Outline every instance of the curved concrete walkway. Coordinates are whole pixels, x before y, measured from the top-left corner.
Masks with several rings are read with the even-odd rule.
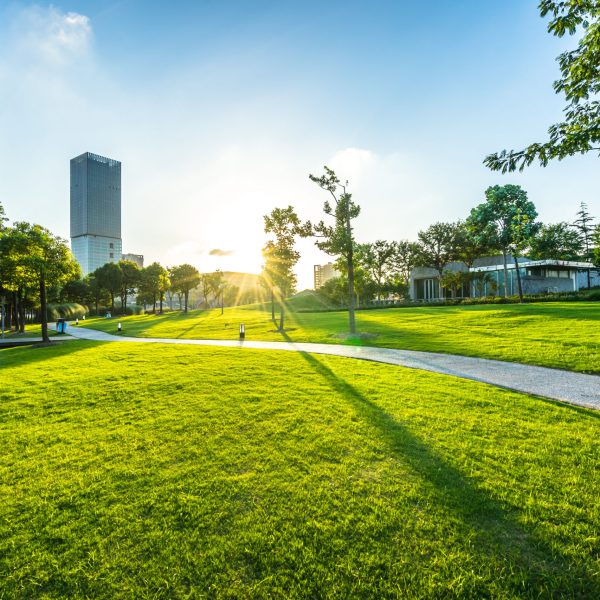
[[[555,369],[501,361],[447,354],[372,347],[360,347],[331,344],[253,341],[181,339],[177,338],[136,338],[110,334],[87,328],[71,326],[68,334],[77,338],[98,341],[195,345],[287,351],[295,351],[338,356],[372,361],[424,370],[468,379],[593,409],[600,410],[600,377]]]

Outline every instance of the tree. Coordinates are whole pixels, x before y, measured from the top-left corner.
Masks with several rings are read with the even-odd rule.
[[[488,255],[496,249],[487,244],[485,239],[481,239],[474,235],[466,223],[458,221],[457,240],[456,239],[457,246],[456,259],[464,264],[469,268],[473,267],[476,259],[481,258]]]
[[[593,258],[595,266],[600,268],[600,224],[596,226],[593,236],[594,248],[594,258]]]
[[[433,268],[437,270],[441,278],[446,267],[449,263],[458,260],[458,247],[460,240],[461,227],[460,223],[448,223],[438,222],[430,226],[425,230],[418,232],[419,248],[418,261],[421,266],[425,266]]]
[[[98,278],[97,271],[93,273],[89,274],[86,278],[89,287],[90,295],[91,300],[95,303],[95,314],[99,316],[99,307],[100,301],[108,301],[109,297],[106,289],[102,287],[101,282]]]
[[[188,313],[188,306],[189,292],[200,284],[200,275],[197,269],[191,265],[187,264],[183,264],[173,267],[171,270],[171,283],[175,291],[183,294],[185,302],[184,312]]]
[[[407,240],[401,240],[396,243],[396,250],[393,257],[392,276],[392,280],[399,280],[399,283],[403,283],[406,288],[410,279],[410,273],[419,261],[419,244],[416,242],[410,242]]]
[[[21,222],[15,224],[15,228],[23,238],[26,251],[21,258],[21,262],[25,270],[31,272],[39,287],[42,334],[43,342],[49,343],[46,291],[47,286],[61,284],[80,277],[80,267],[73,257],[65,240],[53,235],[50,231],[43,227],[38,225]]]
[[[14,227],[3,227],[0,231],[0,280],[1,288],[10,294],[11,300],[8,307],[8,322],[11,327],[13,323],[17,332],[23,333],[25,329],[25,305],[27,293],[37,286],[35,273],[25,267],[24,260],[29,251],[27,235],[15,225]]]
[[[586,203],[582,202],[580,204],[580,210],[576,213],[577,219],[574,221],[573,226],[578,232],[583,251],[583,258],[587,261],[592,261],[594,253],[592,245],[592,237],[594,230],[593,222],[596,219],[589,214]],[[591,286],[591,279],[590,268],[587,271],[587,276],[588,290]]]
[[[91,293],[88,281],[86,278],[69,281],[63,286],[60,293],[61,301],[73,302],[81,304],[85,304],[90,297]]]
[[[378,240],[374,243],[362,244],[358,246],[359,252],[359,262],[374,283],[376,288],[377,300],[381,301],[381,294],[384,288],[392,277],[394,262],[398,252],[396,243],[382,240]]]
[[[520,186],[509,184],[507,185],[490,187],[485,191],[486,201],[473,208],[467,220],[467,226],[474,239],[483,246],[500,249],[503,257],[504,277],[504,297],[508,292],[508,281],[507,258],[511,245],[515,245],[518,228],[523,228],[523,219],[527,217],[528,225],[521,232],[522,236],[526,234],[530,237],[536,224],[537,212],[533,203],[527,199],[527,193]],[[515,266],[518,270],[517,260],[514,256]],[[519,214],[519,224],[514,220]]]
[[[529,257],[535,260],[549,259],[569,261],[577,260],[581,255],[583,248],[579,234],[574,228],[567,223],[563,222],[552,224],[542,224],[537,235],[531,240],[530,247]]]
[[[200,283],[202,290],[203,301],[207,308],[209,306],[210,282],[210,274],[202,274],[200,277]]]
[[[140,288],[142,299],[151,299],[153,306],[153,312],[156,313],[156,303],[160,300],[160,311],[162,314],[162,305],[165,291],[172,285],[167,270],[158,263],[154,262],[143,269],[141,275],[141,283]]]
[[[110,294],[111,302],[111,311],[115,312],[114,300],[116,295],[119,294],[122,286],[123,274],[119,264],[113,263],[107,263],[95,270],[94,274],[99,286]]]
[[[317,247],[331,256],[340,257],[344,260],[346,266],[348,281],[348,296],[349,330],[351,334],[356,334],[355,309],[354,271],[354,241],[352,225],[352,220],[357,218],[360,213],[360,208],[352,199],[352,195],[347,190],[348,182],[343,186],[333,170],[325,166],[325,173],[320,177],[309,175],[310,179],[330,194],[334,202],[333,206],[328,200],[324,204],[323,209],[325,214],[334,218],[334,225],[327,225],[323,220],[313,226],[309,221],[306,225],[311,234],[320,239],[316,243]]]
[[[127,298],[129,294],[134,294],[141,282],[141,272],[137,264],[131,261],[126,260],[122,260],[118,263],[122,273],[120,292],[122,311],[125,315],[127,304]]]
[[[217,271],[207,274],[208,291],[213,294],[214,306],[221,305],[221,314],[223,314],[224,292],[226,287],[226,283],[223,272],[219,270],[215,270]]]
[[[285,208],[274,208],[270,214],[264,216],[264,231],[268,234],[272,234],[274,239],[269,240],[263,249],[263,257],[265,261],[263,268],[263,278],[266,282],[271,293],[272,317],[274,321],[274,299],[276,294],[280,307],[280,316],[279,331],[284,331],[285,299],[294,292],[298,280],[293,270],[300,256],[299,252],[295,248],[296,236],[305,234],[310,235],[310,231],[306,225],[302,225],[292,206]]]
[[[554,84],[554,91],[565,96],[564,120],[548,128],[548,139],[544,142],[531,144],[523,150],[495,153],[485,157],[484,164],[494,171],[510,172],[523,169],[537,160],[544,167],[551,160],[561,160],[574,154],[600,150],[600,102],[597,97],[600,92],[600,71],[598,64],[600,53],[600,3],[596,0],[541,0],[539,6],[542,17],[552,16],[548,26],[549,33],[562,38],[566,33],[572,35],[581,30],[582,36],[576,49],[563,52],[558,58],[561,76]]]
[[[523,294],[522,283],[518,259],[530,245],[532,240],[539,230],[540,224],[533,221],[538,214],[535,210],[525,213],[521,207],[518,207],[512,220],[511,225],[511,235],[512,239],[509,248],[513,257],[517,279],[519,300],[523,303]]]

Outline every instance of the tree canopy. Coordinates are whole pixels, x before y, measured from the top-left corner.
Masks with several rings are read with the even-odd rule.
[[[333,204],[329,201],[324,201],[323,210],[326,215],[334,218],[333,225],[326,224],[323,220],[313,226],[310,222],[306,224],[312,234],[317,237],[316,246],[331,256],[343,258],[347,267],[348,285],[348,295],[349,329],[351,334],[356,333],[354,302],[355,293],[354,286],[354,259],[353,255],[355,246],[352,223],[360,214],[360,208],[352,199],[352,194],[347,191],[348,182],[343,185],[332,169],[324,166],[325,173],[320,176],[309,175],[310,179],[322,189],[328,192],[333,200]]]
[[[536,161],[544,167],[553,159],[561,160],[569,156],[600,150],[600,104],[598,97],[600,90],[600,0],[542,0],[538,6],[542,17],[550,16],[548,32],[561,38],[566,34],[573,35],[581,31],[581,37],[576,48],[562,53],[558,58],[561,76],[554,84],[555,93],[565,96],[564,120],[549,126],[547,140],[533,143],[521,150],[506,150],[486,156],[484,164],[493,170],[505,173],[523,169]]]

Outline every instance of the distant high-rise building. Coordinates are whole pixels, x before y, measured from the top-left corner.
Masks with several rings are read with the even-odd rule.
[[[131,253],[124,253],[126,254],[122,254],[122,260],[125,260],[133,262],[140,268],[144,268],[144,256]]]
[[[121,258],[122,249],[121,228],[121,162],[87,152],[70,160],[70,229],[72,252],[81,266],[84,276],[108,262],[118,262]]]
[[[321,288],[327,281],[335,277],[339,277],[340,273],[337,271],[332,263],[328,263],[324,265],[314,265],[314,289],[317,290]]]

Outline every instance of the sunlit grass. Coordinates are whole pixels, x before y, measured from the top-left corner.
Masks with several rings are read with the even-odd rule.
[[[375,335],[366,339],[348,341],[335,335],[347,332],[347,312],[309,313],[290,312],[287,316],[287,332],[282,335],[271,320],[269,310],[259,307],[227,308],[222,316],[220,310],[193,311],[187,314],[174,312],[156,316],[147,315],[108,320],[96,319],[85,322],[87,326],[115,333],[118,320],[123,323],[125,335],[146,337],[230,339],[237,339],[239,324],[243,322],[246,327],[246,340],[277,340],[290,339],[297,342],[358,343],[386,347],[450,353],[513,361],[594,373],[600,373],[600,303],[541,303],[521,305],[491,305],[456,307],[428,307],[359,311],[357,317],[358,330]]]
[[[459,379],[389,366],[333,357],[218,348],[103,344],[78,341],[52,348],[0,350],[0,563],[2,597],[149,597],[314,598],[452,597],[475,598],[599,597],[600,447],[598,414]]]

